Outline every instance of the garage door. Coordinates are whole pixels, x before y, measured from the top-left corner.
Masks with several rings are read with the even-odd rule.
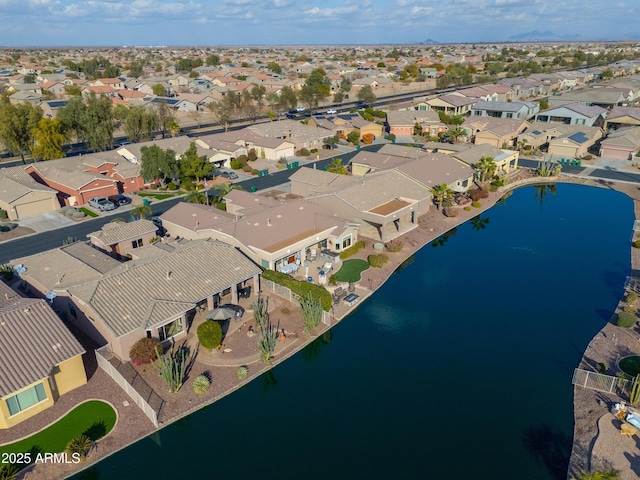
[[[603,146],[601,155],[602,157],[618,159],[626,160],[630,158],[629,157],[630,152],[628,151],[618,149],[608,148]]]
[[[27,203],[19,204],[15,205],[17,215],[19,220],[26,217],[43,213],[55,211],[54,201],[52,199],[48,198]]]

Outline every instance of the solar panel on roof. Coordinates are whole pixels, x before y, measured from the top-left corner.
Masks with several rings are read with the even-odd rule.
[[[60,108],[66,106],[67,102],[65,101],[51,101],[47,103],[49,104],[50,108]]]
[[[587,141],[588,139],[583,132],[577,132],[568,137],[568,138],[578,143],[583,143]]]
[[[541,135],[539,134],[543,133],[538,130],[536,130],[531,133],[535,135]]]

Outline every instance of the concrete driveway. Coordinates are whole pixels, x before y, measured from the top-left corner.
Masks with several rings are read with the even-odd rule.
[[[74,220],[70,219],[58,212],[48,212],[42,214],[26,217],[16,222],[21,226],[30,228],[36,232],[43,232],[77,224]]]

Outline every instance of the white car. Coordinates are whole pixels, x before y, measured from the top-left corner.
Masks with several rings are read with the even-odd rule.
[[[300,106],[296,108],[297,113],[298,112],[302,112],[306,110],[306,108],[302,106]]]
[[[95,197],[90,199],[88,203],[91,207],[98,209],[99,211],[103,211],[107,210],[107,211],[115,209],[115,205],[104,197]]]
[[[333,109],[329,109],[328,111],[327,109],[327,114],[337,114],[337,110]]]

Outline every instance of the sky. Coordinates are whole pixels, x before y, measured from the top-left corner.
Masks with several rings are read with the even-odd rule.
[[[414,43],[432,40],[442,43],[520,41],[525,40],[627,40],[640,38],[637,24],[640,13],[640,0],[298,0],[0,0],[0,46],[119,46],[174,45],[179,46],[377,44]]]

